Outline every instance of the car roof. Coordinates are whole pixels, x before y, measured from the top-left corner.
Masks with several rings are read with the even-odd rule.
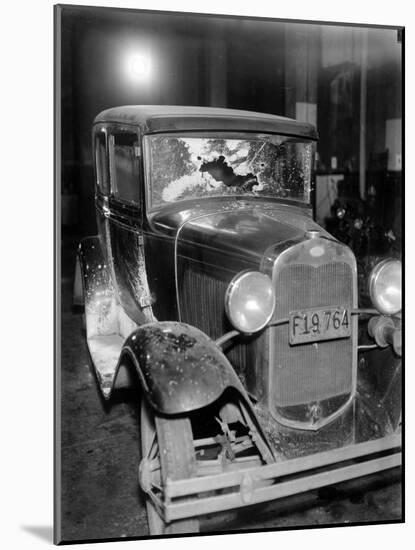
[[[317,131],[313,125],[277,115],[240,110],[210,107],[182,106],[132,105],[111,108],[101,112],[94,120],[94,124],[107,124],[114,123],[140,126],[144,133],[154,133],[178,131],[244,131],[259,132],[289,135],[313,139],[318,139]]]

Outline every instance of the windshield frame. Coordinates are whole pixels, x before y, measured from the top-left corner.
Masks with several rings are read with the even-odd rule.
[[[314,162],[317,140],[298,135],[291,135],[275,132],[276,133],[252,132],[248,131],[242,132],[237,132],[225,130],[204,132],[199,131],[187,131],[162,132],[143,134],[142,143],[144,166],[144,176],[146,209],[149,214],[170,206],[190,202],[222,199],[255,200],[269,201],[308,208],[312,207],[314,188]],[[287,197],[275,197],[268,195],[258,195],[246,193],[241,193],[206,196],[207,197],[189,197],[176,201],[166,202],[154,205],[152,201],[152,191],[151,187],[152,183],[151,164],[151,139],[155,137],[164,137],[172,137],[209,139],[213,138],[234,140],[246,140],[263,139],[279,137],[286,140],[292,139],[311,145],[311,159],[308,201],[304,200],[294,199]]]

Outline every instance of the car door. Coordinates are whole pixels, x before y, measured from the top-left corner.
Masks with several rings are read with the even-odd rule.
[[[95,184],[95,203],[97,227],[102,250],[107,264],[111,268],[109,248],[108,229],[106,221],[109,210],[108,206],[109,184],[109,166],[108,155],[107,132],[105,125],[100,124],[93,127],[93,140],[94,162]]]
[[[139,325],[153,320],[150,295],[148,288],[143,246],[142,223],[142,208],[141,151],[139,144],[139,135],[135,128],[115,126],[107,129],[107,143],[109,166],[109,188],[106,211],[104,213],[106,226],[105,231],[108,245],[109,257],[118,299],[122,308],[129,318]]]

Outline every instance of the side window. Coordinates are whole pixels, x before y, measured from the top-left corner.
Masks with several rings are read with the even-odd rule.
[[[139,157],[137,156],[138,140],[136,134],[124,133],[114,134],[110,136],[110,158],[111,180],[111,192],[117,198],[124,201],[139,204],[140,194],[139,167]]]
[[[108,167],[106,151],[106,136],[104,131],[100,131],[95,134],[94,140],[95,156],[95,162],[97,185],[101,193],[107,194],[109,186],[108,183]]]

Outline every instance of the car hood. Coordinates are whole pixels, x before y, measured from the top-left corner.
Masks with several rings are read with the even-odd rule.
[[[239,259],[258,264],[270,246],[286,241],[301,240],[306,231],[319,230],[324,235],[329,235],[312,220],[307,210],[273,203],[250,203],[246,201],[234,201],[203,208],[191,208],[183,210],[171,209],[156,214],[152,221],[155,230],[175,238],[177,254],[215,265],[219,258],[224,255],[229,258]]]

